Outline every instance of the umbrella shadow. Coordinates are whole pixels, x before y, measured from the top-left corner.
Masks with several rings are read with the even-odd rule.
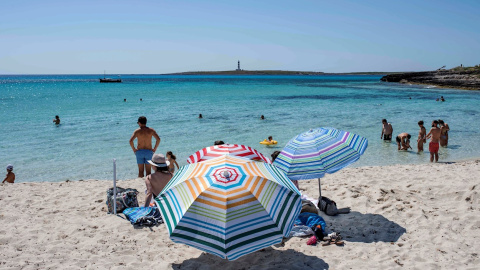
[[[309,256],[300,252],[291,249],[285,250],[276,250],[272,248],[268,248],[243,256],[233,262],[205,252],[197,258],[188,259],[178,264],[172,264],[172,269],[250,269],[256,269],[260,270],[269,269],[322,269],[328,269],[329,265],[323,260],[315,256]]]
[[[396,242],[406,232],[405,228],[379,214],[371,214],[369,213],[365,214],[354,211],[346,215],[340,215],[333,217],[326,217],[327,225],[327,231],[333,231],[340,232],[343,237],[346,241],[353,242],[373,243],[374,242]]]

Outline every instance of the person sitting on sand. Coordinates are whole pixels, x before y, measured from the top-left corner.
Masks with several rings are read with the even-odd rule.
[[[396,137],[396,141],[398,146],[398,150],[408,150],[409,148],[412,149],[410,145],[410,141],[411,135],[407,133],[401,133]]]
[[[438,162],[438,158],[439,158],[438,154],[439,146],[439,142],[441,133],[439,128],[437,126],[439,121],[435,120],[432,123],[432,127],[426,137],[431,139],[430,144],[429,142],[430,160],[432,163],[435,158],[435,162]]]
[[[383,119],[382,122],[383,125],[382,130],[381,139],[385,140],[386,141],[390,141],[392,140],[393,128],[390,122],[389,124],[386,119]]]
[[[420,121],[419,120],[418,125],[420,128],[419,135],[418,133],[417,146],[418,152],[424,151],[423,150],[423,146],[425,142],[426,144],[426,130],[424,126],[424,121]]]
[[[7,172],[5,179],[2,182],[2,184],[6,182],[10,183],[14,183],[15,179],[15,174],[13,172],[13,166],[14,165],[8,164],[6,168]]]
[[[179,170],[179,166],[177,162],[176,161],[176,156],[171,152],[173,151],[168,151],[166,154],[167,159],[169,163],[169,171],[173,174],[175,171],[175,165]]]
[[[147,187],[145,202],[145,207],[149,206],[152,199],[157,197],[171,179],[173,175],[169,170],[169,163],[163,154],[154,154],[151,160],[148,160],[148,163],[157,168],[154,173],[147,176],[145,179],[146,189]]]
[[[53,122],[57,125],[61,124],[60,123],[60,119],[58,115],[57,116],[56,114],[55,119],[53,119]]]
[[[445,147],[448,145],[448,131],[450,130],[448,124],[443,121],[444,120],[439,119],[438,122],[440,126],[440,130],[441,134],[440,139],[440,146]]]

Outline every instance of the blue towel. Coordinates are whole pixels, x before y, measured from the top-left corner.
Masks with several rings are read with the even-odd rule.
[[[123,213],[126,217],[133,225],[144,226],[151,226],[163,223],[163,221],[159,211],[157,207],[131,207],[133,208],[128,208],[123,211]]]
[[[322,217],[316,214],[308,212],[303,212],[297,217],[294,224],[297,226],[299,225],[303,225],[307,226],[311,228],[316,226],[317,225],[321,225],[322,229],[322,230],[325,234],[326,224],[326,223]]]

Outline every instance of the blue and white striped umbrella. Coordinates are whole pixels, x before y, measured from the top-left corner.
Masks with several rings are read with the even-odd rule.
[[[333,128],[317,128],[298,135],[289,141],[275,160],[273,164],[286,173],[291,180],[304,180],[324,177],[325,173],[333,173],[357,161],[367,148],[368,143],[367,139],[355,134]]]

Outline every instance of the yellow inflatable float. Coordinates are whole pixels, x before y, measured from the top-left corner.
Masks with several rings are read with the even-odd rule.
[[[272,141],[268,141],[266,138],[265,140],[260,142],[260,144],[267,145],[273,145],[277,144],[277,141],[273,140]]]

